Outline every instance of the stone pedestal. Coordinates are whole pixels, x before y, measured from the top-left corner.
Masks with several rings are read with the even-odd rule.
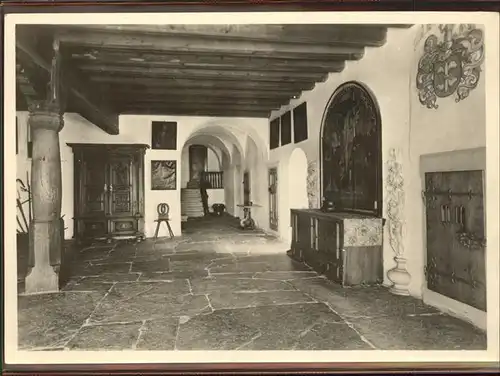
[[[63,126],[63,118],[56,105],[45,102],[40,102],[30,109],[29,124],[31,128],[33,145],[31,175],[31,182],[33,209],[33,220],[30,226],[30,263],[31,269],[26,277],[25,290],[27,294],[33,293],[54,292],[59,290],[59,279],[58,275],[62,251],[61,236],[61,206],[62,184],[59,133]]]

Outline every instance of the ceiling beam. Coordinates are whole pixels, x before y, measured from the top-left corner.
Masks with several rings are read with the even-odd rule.
[[[184,51],[169,52],[167,51],[158,51],[151,49],[132,50],[124,48],[116,48],[108,49],[106,45],[87,47],[89,46],[67,45],[65,50],[71,58],[82,60],[93,61],[105,60],[117,61],[158,62],[166,63],[199,64],[229,64],[238,66],[249,64],[253,66],[282,65],[282,66],[293,65],[322,66],[329,67],[333,63],[348,60],[360,60],[364,55],[364,50],[356,53],[338,53],[333,55],[329,55],[327,59],[320,59],[316,56],[302,55],[292,55],[285,57],[278,55],[269,55],[264,57],[249,55],[221,55],[210,51],[206,51],[195,54]]]
[[[189,110],[185,109],[181,110],[178,109],[158,108],[130,108],[121,112],[122,115],[148,115],[181,116],[225,117],[258,118],[269,118],[271,112],[263,111],[255,111],[237,110],[225,111],[220,109],[216,110],[199,110],[193,109]]]
[[[241,41],[258,42],[262,41],[283,43],[341,45],[366,46],[378,47],[385,43],[387,29],[384,25],[314,24],[287,24],[283,25],[271,24],[265,24],[199,25],[171,25],[87,25],[73,26],[66,30],[80,30],[84,32],[94,31],[99,32],[111,32],[123,34],[134,34],[142,36],[165,36],[181,38],[192,37],[207,39],[222,39],[232,41]]]
[[[16,109],[19,111],[24,110],[28,110],[30,105],[37,101],[40,101],[46,99],[47,93],[47,87],[46,83],[51,79],[47,71],[46,74],[37,74],[36,66],[28,59],[20,59],[19,56],[23,52],[19,51],[17,52],[16,75]]]
[[[359,46],[294,43],[272,42],[264,40],[253,41],[245,40],[229,40],[225,38],[215,38],[207,39],[200,36],[185,36],[162,34],[140,34],[132,32],[93,31],[80,32],[69,30],[65,31],[58,31],[57,35],[63,44],[95,47],[139,49],[151,49],[160,51],[200,53],[207,52],[221,54],[227,54],[239,56],[262,56],[277,55],[285,56],[302,55],[319,56],[328,58],[337,54],[350,54],[363,53],[365,47]]]
[[[67,54],[69,59],[74,60],[75,64],[81,66],[82,64],[97,65],[136,66],[158,67],[180,69],[187,69],[191,68],[206,69],[268,71],[277,71],[286,72],[290,71],[325,72],[341,72],[345,66],[345,60],[359,60],[362,56],[349,55],[339,56],[328,60],[294,59],[283,59],[240,57],[209,55],[169,54],[157,54],[121,51],[117,52],[112,50],[98,49],[84,49],[72,48]]]
[[[290,81],[297,82],[319,82],[324,81],[327,77],[329,73],[311,73],[306,71],[286,72],[273,71],[213,70],[185,68],[175,69],[152,67],[146,67],[107,65],[83,65],[78,68],[85,72],[91,72],[95,74],[123,74],[128,76],[143,77],[152,77],[150,76],[165,78],[182,78],[198,80],[244,80],[276,82]]]
[[[156,78],[144,78],[121,76],[99,75],[92,75],[88,77],[90,81],[116,85],[141,85],[149,87],[161,87],[172,90],[179,89],[196,89],[201,88],[217,90],[223,90],[227,89],[236,90],[244,90],[248,89],[253,90],[264,91],[268,90],[277,91],[301,92],[305,90],[311,90],[315,85],[315,83],[276,82],[272,82],[243,80],[239,81],[217,80],[201,80],[164,78],[160,79]]]
[[[108,108],[103,108],[102,104],[96,104],[92,99],[92,91],[88,88],[65,66],[63,69],[62,85],[66,87],[71,95],[72,107],[77,109],[82,116],[106,132],[115,135],[119,133],[118,122],[118,114],[113,114]],[[16,47],[22,53],[18,53],[18,57],[22,63],[24,59],[28,65],[33,64],[37,66],[38,70],[50,75],[51,69],[51,63],[42,56],[37,50],[30,38],[26,38],[26,33],[20,32],[18,27],[16,42]]]
[[[140,105],[154,105],[177,106],[200,106],[204,105],[209,106],[219,106],[223,108],[226,106],[239,105],[243,105],[254,106],[272,109],[279,109],[284,103],[280,101],[272,100],[260,100],[244,98],[239,98],[221,97],[217,98],[211,97],[176,97],[161,98],[157,96],[155,97],[142,97],[119,97],[113,98],[112,105],[121,107],[122,108],[129,106]]]
[[[299,91],[294,92],[288,91],[281,91],[279,87],[274,90],[260,91],[257,89],[254,90],[222,89],[217,90],[212,88],[195,88],[191,89],[154,87],[126,85],[99,85],[99,91],[104,98],[135,98],[139,97],[144,98],[150,97],[167,98],[171,96],[176,97],[187,97],[200,98],[209,96],[213,98],[253,99],[272,100],[280,101],[287,100],[291,97],[295,97],[300,95]]]
[[[220,104],[208,103],[188,103],[166,104],[159,102],[138,102],[136,103],[123,104],[117,110],[121,113],[130,109],[142,109],[155,108],[164,109],[169,111],[174,110],[180,110],[197,111],[195,110],[231,112],[232,111],[244,111],[267,112],[278,108],[272,108],[272,106],[266,105],[233,104],[229,103],[222,106]]]

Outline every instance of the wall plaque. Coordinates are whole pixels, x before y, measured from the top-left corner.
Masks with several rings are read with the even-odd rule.
[[[428,37],[424,44],[424,55],[419,59],[416,83],[420,102],[428,108],[438,108],[437,99],[455,95],[455,101],[458,102],[468,97],[470,92],[478,85],[481,69],[481,65],[484,60],[484,38],[482,30],[476,28],[472,25],[440,25],[441,38],[434,34]]]

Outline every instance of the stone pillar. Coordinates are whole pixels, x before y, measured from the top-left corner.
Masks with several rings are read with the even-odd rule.
[[[26,294],[35,293],[54,292],[59,290],[59,270],[62,246],[61,241],[61,204],[62,184],[59,133],[63,127],[63,117],[57,106],[49,102],[39,102],[30,109],[29,122],[31,129],[33,146],[32,155],[31,180],[33,219],[30,225],[30,264],[31,268],[25,280],[25,290]]]

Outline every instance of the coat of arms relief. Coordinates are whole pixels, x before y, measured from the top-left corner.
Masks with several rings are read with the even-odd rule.
[[[484,40],[483,31],[473,25],[439,25],[440,37],[434,34],[430,35],[424,43],[424,55],[419,59],[416,81],[420,102],[428,108],[439,108],[436,103],[438,98],[444,98],[455,94],[455,101],[458,102],[468,97],[470,92],[478,85],[481,71],[481,65],[484,60]]]

